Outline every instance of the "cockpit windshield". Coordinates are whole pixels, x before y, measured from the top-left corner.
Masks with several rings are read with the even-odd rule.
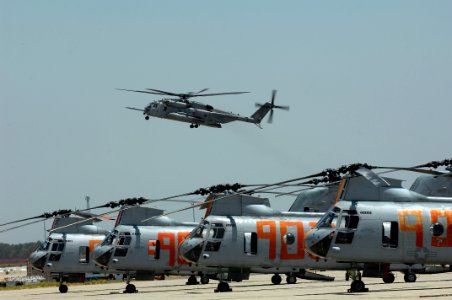
[[[224,235],[225,231],[225,230],[222,223],[212,223],[211,228],[209,232],[209,238],[212,239],[222,239]]]
[[[122,232],[120,233],[119,234],[119,238],[117,242],[117,245],[130,245],[131,241],[131,236],[129,232]]]
[[[209,224],[209,222],[205,221],[204,222],[200,224],[194,229],[193,230],[190,235],[190,238],[203,238],[205,237],[207,232],[206,229],[206,228]]]
[[[319,220],[316,227],[319,228],[328,228],[335,227],[337,220],[338,215],[335,213],[331,211],[328,213]]]
[[[46,241],[39,246],[36,250],[43,251],[48,251],[50,246],[50,241],[48,240]]]
[[[118,233],[118,231],[114,230],[114,231],[109,233],[102,243],[101,245],[104,246],[108,245],[112,245],[114,240],[116,237]]]

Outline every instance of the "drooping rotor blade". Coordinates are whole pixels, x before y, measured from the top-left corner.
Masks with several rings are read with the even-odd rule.
[[[445,173],[437,171],[431,170],[419,169],[419,167],[388,167],[374,166],[375,169],[388,169],[396,171],[409,171],[413,172],[426,174],[431,175],[436,175],[434,176],[440,175],[444,175]],[[383,172],[380,174],[385,173],[387,172]]]
[[[18,223],[35,219],[49,219],[49,218],[61,215],[67,215],[73,212],[70,210],[59,210],[57,211],[51,212],[47,212],[40,215],[26,218],[18,220],[8,222],[1,224],[0,225],[1,226],[3,226]]]
[[[40,219],[42,220],[37,220],[23,224],[8,228],[1,230],[0,229],[0,233],[2,233],[16,229],[24,227],[29,225],[34,224],[41,222],[43,222],[47,219]]]
[[[426,163],[421,165],[415,166],[415,168],[424,168],[422,167],[429,168],[437,168],[441,166],[452,166],[452,159],[445,159],[442,161],[434,161]]]

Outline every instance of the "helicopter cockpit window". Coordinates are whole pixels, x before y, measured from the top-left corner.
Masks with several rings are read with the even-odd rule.
[[[340,224],[339,228],[342,229],[346,228],[349,229],[356,229],[358,225],[359,220],[359,216],[357,215],[345,215],[343,214],[341,218]]]
[[[108,245],[112,245],[113,241],[116,237],[117,232],[116,230],[112,232],[108,234],[108,235],[104,240],[101,245],[104,246]]]
[[[130,245],[131,241],[131,236],[129,232],[122,232],[119,234],[119,238],[117,242],[117,245]]]
[[[59,252],[63,251],[64,247],[65,246],[64,241],[60,240],[56,241],[52,244],[51,252],[52,251],[59,251]]]
[[[205,237],[206,232],[205,228],[209,223],[205,221],[203,224],[199,224],[192,232],[191,231],[190,238],[201,238]]]
[[[221,239],[224,237],[225,229],[222,223],[212,223],[209,237],[212,239]]]
[[[337,214],[333,212],[330,212],[320,219],[316,227],[321,228],[330,228],[336,225],[337,219]]]
[[[40,245],[37,249],[38,250],[44,251],[48,251],[50,247],[50,242],[48,241],[46,241]]]

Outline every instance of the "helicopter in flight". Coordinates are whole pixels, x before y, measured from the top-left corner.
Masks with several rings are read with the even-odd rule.
[[[145,108],[125,107],[128,109],[142,112],[147,121],[150,117],[154,117],[189,123],[191,128],[198,128],[200,125],[215,128],[222,128],[222,124],[238,121],[252,123],[261,128],[260,124],[269,111],[270,113],[268,121],[270,124],[273,120],[273,109],[289,110],[289,106],[283,106],[275,105],[276,90],[272,90],[272,96],[270,101],[263,104],[256,103],[258,109],[249,117],[217,109],[211,105],[190,100],[190,98],[211,96],[244,94],[249,92],[234,92],[212,93],[204,93],[209,89],[203,89],[197,92],[181,93],[176,93],[153,89],[140,90],[118,89],[125,91],[173,97],[174,98],[165,98],[151,102]]]
[[[361,167],[345,177],[341,182],[339,191],[340,201],[330,209],[305,238],[305,248],[309,253],[321,257],[349,263],[355,266],[350,270],[353,280],[349,292],[362,292],[368,290],[361,279],[359,263],[371,264],[382,261],[384,276],[387,277],[389,268],[393,263],[402,263],[408,266],[416,264],[426,265],[430,264],[450,267],[452,251],[452,201],[451,192],[452,172],[444,173],[434,171],[436,184],[434,189],[419,188],[418,183],[410,190],[393,185],[367,167]],[[446,166],[446,170],[451,170],[452,160],[445,160],[441,162],[433,162],[426,167]],[[413,282],[417,279],[415,273],[409,270],[404,277],[405,281]],[[433,196],[424,196],[414,191],[429,190],[433,191]]]

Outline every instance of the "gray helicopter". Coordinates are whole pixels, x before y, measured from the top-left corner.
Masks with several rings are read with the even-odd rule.
[[[272,96],[271,101],[263,104],[256,103],[258,110],[249,117],[217,109],[210,105],[189,100],[190,98],[197,97],[215,96],[222,95],[234,95],[247,93],[249,92],[236,92],[214,93],[202,94],[209,89],[203,89],[197,92],[181,93],[176,93],[153,89],[140,90],[118,89],[126,91],[165,96],[171,96],[177,98],[164,98],[150,103],[143,109],[132,107],[125,107],[128,109],[141,111],[147,121],[151,117],[166,119],[183,122],[190,123],[190,128],[197,128],[201,125],[216,128],[221,128],[222,124],[229,123],[233,121],[238,121],[252,123],[261,128],[260,124],[264,117],[270,112],[268,122],[272,124],[273,116],[273,108],[289,110],[289,106],[280,106],[274,104],[276,94],[276,90],[272,90]]]
[[[450,192],[452,173],[435,172],[437,177],[429,180],[435,184],[429,186],[419,185],[419,179],[409,190],[393,185],[373,172],[370,167],[361,167],[343,179],[339,193],[340,201],[319,221],[314,229],[308,233],[305,239],[306,250],[312,254],[325,258],[351,263],[354,267],[349,271],[353,280],[349,292],[360,292],[368,290],[361,278],[359,264],[364,263],[368,265],[383,262],[383,277],[390,278],[389,267],[395,263],[402,263],[410,267],[416,264],[420,264],[426,266],[430,264],[439,265],[445,272],[450,270],[452,250],[451,228],[452,218],[452,199]],[[404,276],[405,281],[412,282],[416,281],[416,274],[409,269]],[[440,165],[451,167],[452,160],[444,160]],[[429,191],[428,196],[421,195],[415,191]]]
[[[38,247],[35,251],[31,253],[29,259],[34,269],[55,274],[60,283],[59,290],[62,294],[68,292],[68,287],[64,282],[70,281],[71,279],[84,281],[86,273],[106,274],[108,272],[95,264],[93,257],[94,248],[98,243],[99,245],[109,232],[93,224],[102,220],[92,215],[86,212],[75,212],[55,216],[51,231],[46,241]]]

